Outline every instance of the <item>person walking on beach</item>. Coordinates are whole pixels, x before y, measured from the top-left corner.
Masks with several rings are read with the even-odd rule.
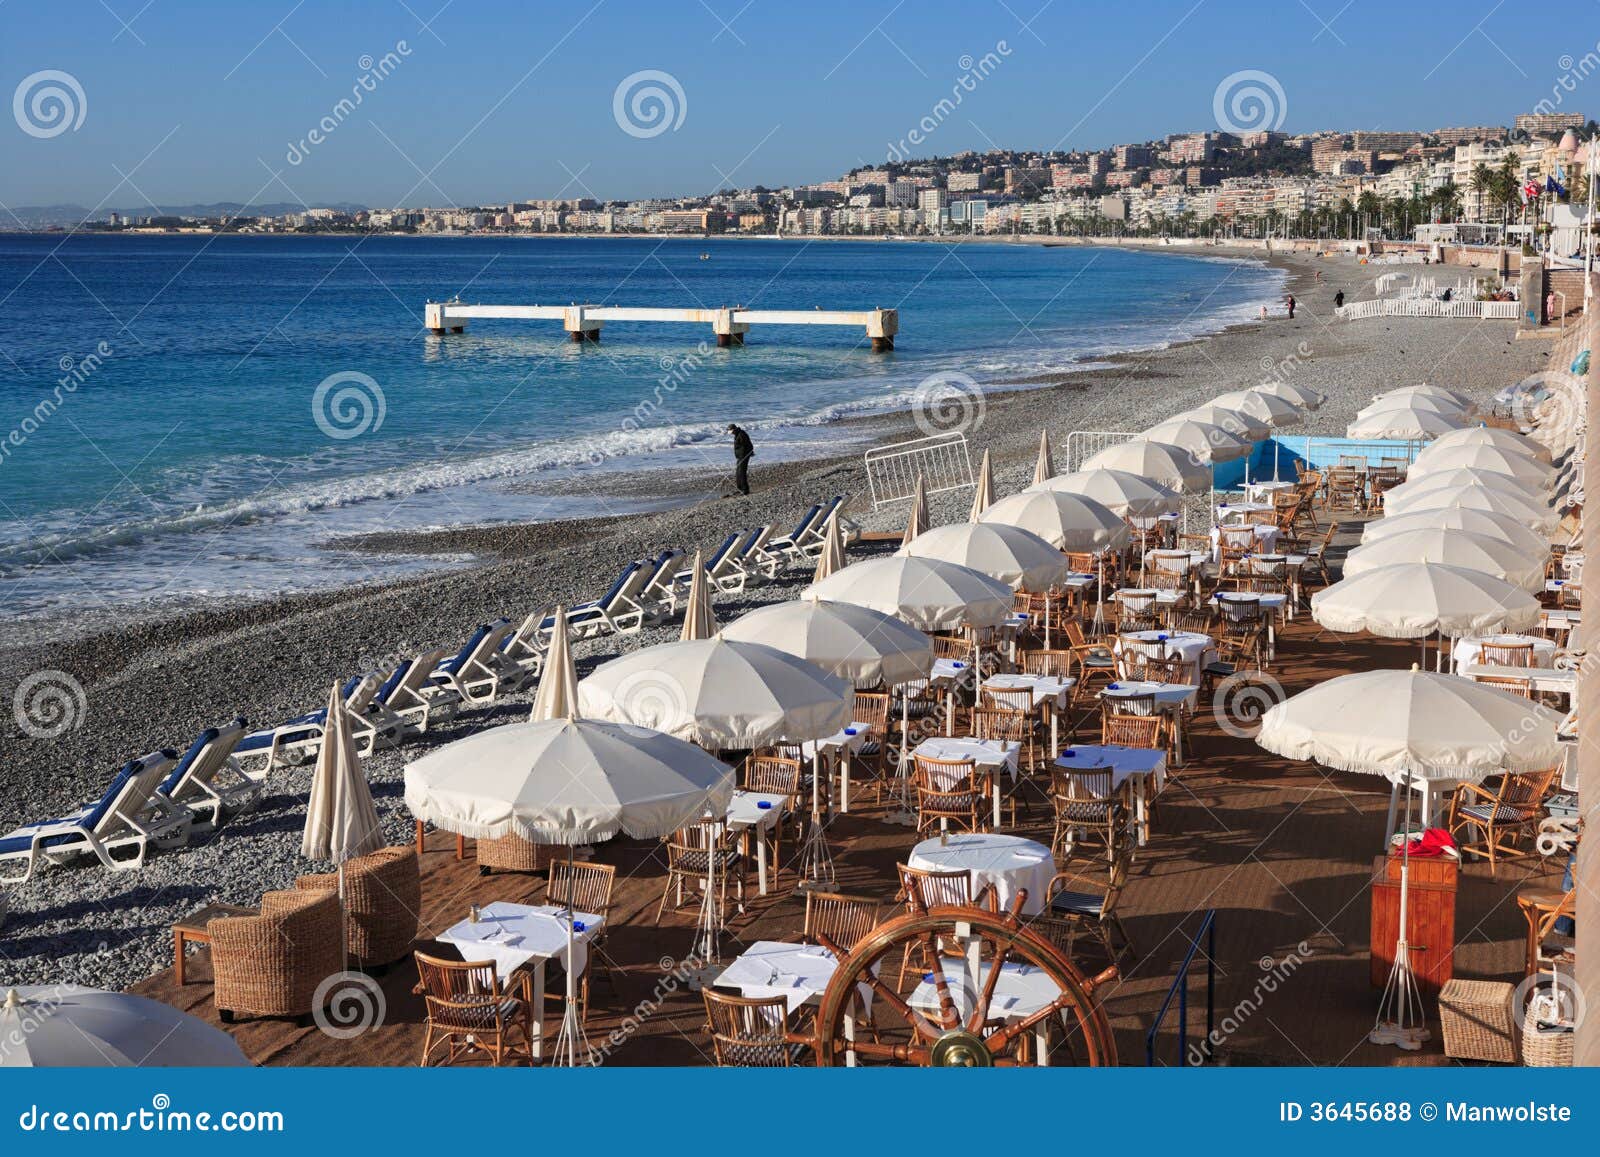
[[[1288,317],[1291,321],[1294,317],[1296,302],[1293,296],[1289,295],[1286,299]]]
[[[1342,308],[1345,296],[1343,289],[1337,291],[1334,298],[1334,303],[1336,308]]]
[[[749,459],[754,455],[753,444],[747,432],[736,424],[730,423],[727,428],[733,439],[733,449],[736,462],[735,484],[742,495],[748,495],[750,491],[748,476]]]

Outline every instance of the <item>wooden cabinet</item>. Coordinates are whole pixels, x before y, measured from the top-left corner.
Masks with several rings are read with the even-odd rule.
[[[1452,858],[1411,858],[1408,903],[1408,940],[1411,964],[1420,992],[1426,996],[1436,995],[1446,982],[1452,979],[1458,863]],[[1375,859],[1372,880],[1371,927],[1371,982],[1375,988],[1384,988],[1391,972],[1399,926],[1401,859],[1396,856]]]

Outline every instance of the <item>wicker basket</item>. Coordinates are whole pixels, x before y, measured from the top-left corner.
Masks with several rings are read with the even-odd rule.
[[[1574,1049],[1575,1033],[1570,1028],[1562,1032],[1539,1028],[1539,1001],[1530,1002],[1523,1023],[1522,1046],[1522,1062],[1529,1067],[1572,1067],[1574,1063]]]
[[[480,870],[497,870],[521,872],[541,872],[558,849],[548,845],[541,846],[527,841],[516,835],[510,835],[496,839],[476,840],[476,857]]]
[[[1513,1064],[1517,1061],[1514,1014],[1512,1008],[1513,986],[1505,982],[1453,979],[1446,983],[1440,993],[1439,1002],[1445,1055],[1455,1059],[1484,1061]]]

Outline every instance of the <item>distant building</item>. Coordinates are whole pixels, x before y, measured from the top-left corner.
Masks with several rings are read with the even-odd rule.
[[[1149,168],[1155,161],[1154,149],[1145,145],[1118,145],[1115,150],[1115,163],[1118,170]]]
[[[674,209],[665,211],[660,214],[660,227],[663,232],[719,233],[725,231],[726,217],[721,209]]]
[[[1582,129],[1586,118],[1580,113],[1537,113],[1518,114],[1515,118],[1514,130],[1531,136],[1540,135],[1556,136],[1568,129]]]
[[[1501,139],[1507,134],[1504,126],[1464,126],[1440,128],[1434,131],[1431,135],[1437,139],[1441,145],[1457,145]]]
[[[973,172],[952,172],[948,174],[946,187],[950,193],[973,191],[979,191],[983,186],[981,173]]]
[[[1005,170],[1005,192],[1036,199],[1052,186],[1052,172],[1047,168],[1014,166]]]
[[[921,187],[914,181],[898,180],[887,183],[884,188],[884,204],[889,207],[900,208],[917,207]]]
[[[1217,145],[1215,137],[1210,132],[1176,137],[1171,140],[1169,151],[1169,159],[1173,165],[1205,164],[1215,158]]]

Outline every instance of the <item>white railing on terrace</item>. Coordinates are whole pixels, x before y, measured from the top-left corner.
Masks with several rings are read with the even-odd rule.
[[[1082,469],[1084,462],[1107,447],[1129,441],[1142,436],[1138,433],[1098,431],[1080,431],[1068,433],[1066,445],[1066,468],[1064,473],[1071,473]]]
[[[1395,272],[1382,275],[1375,280],[1374,287],[1374,294],[1380,296],[1394,289],[1403,287],[1411,283],[1413,274]]]
[[[1382,316],[1431,317],[1476,320],[1516,320],[1518,316],[1519,302],[1462,300],[1442,301],[1435,298],[1400,297],[1348,303],[1335,311],[1336,319],[1353,320]]]
[[[974,486],[975,479],[966,436],[959,430],[868,450],[863,456],[874,508],[911,499],[919,474],[923,480],[925,493],[932,494]]]

